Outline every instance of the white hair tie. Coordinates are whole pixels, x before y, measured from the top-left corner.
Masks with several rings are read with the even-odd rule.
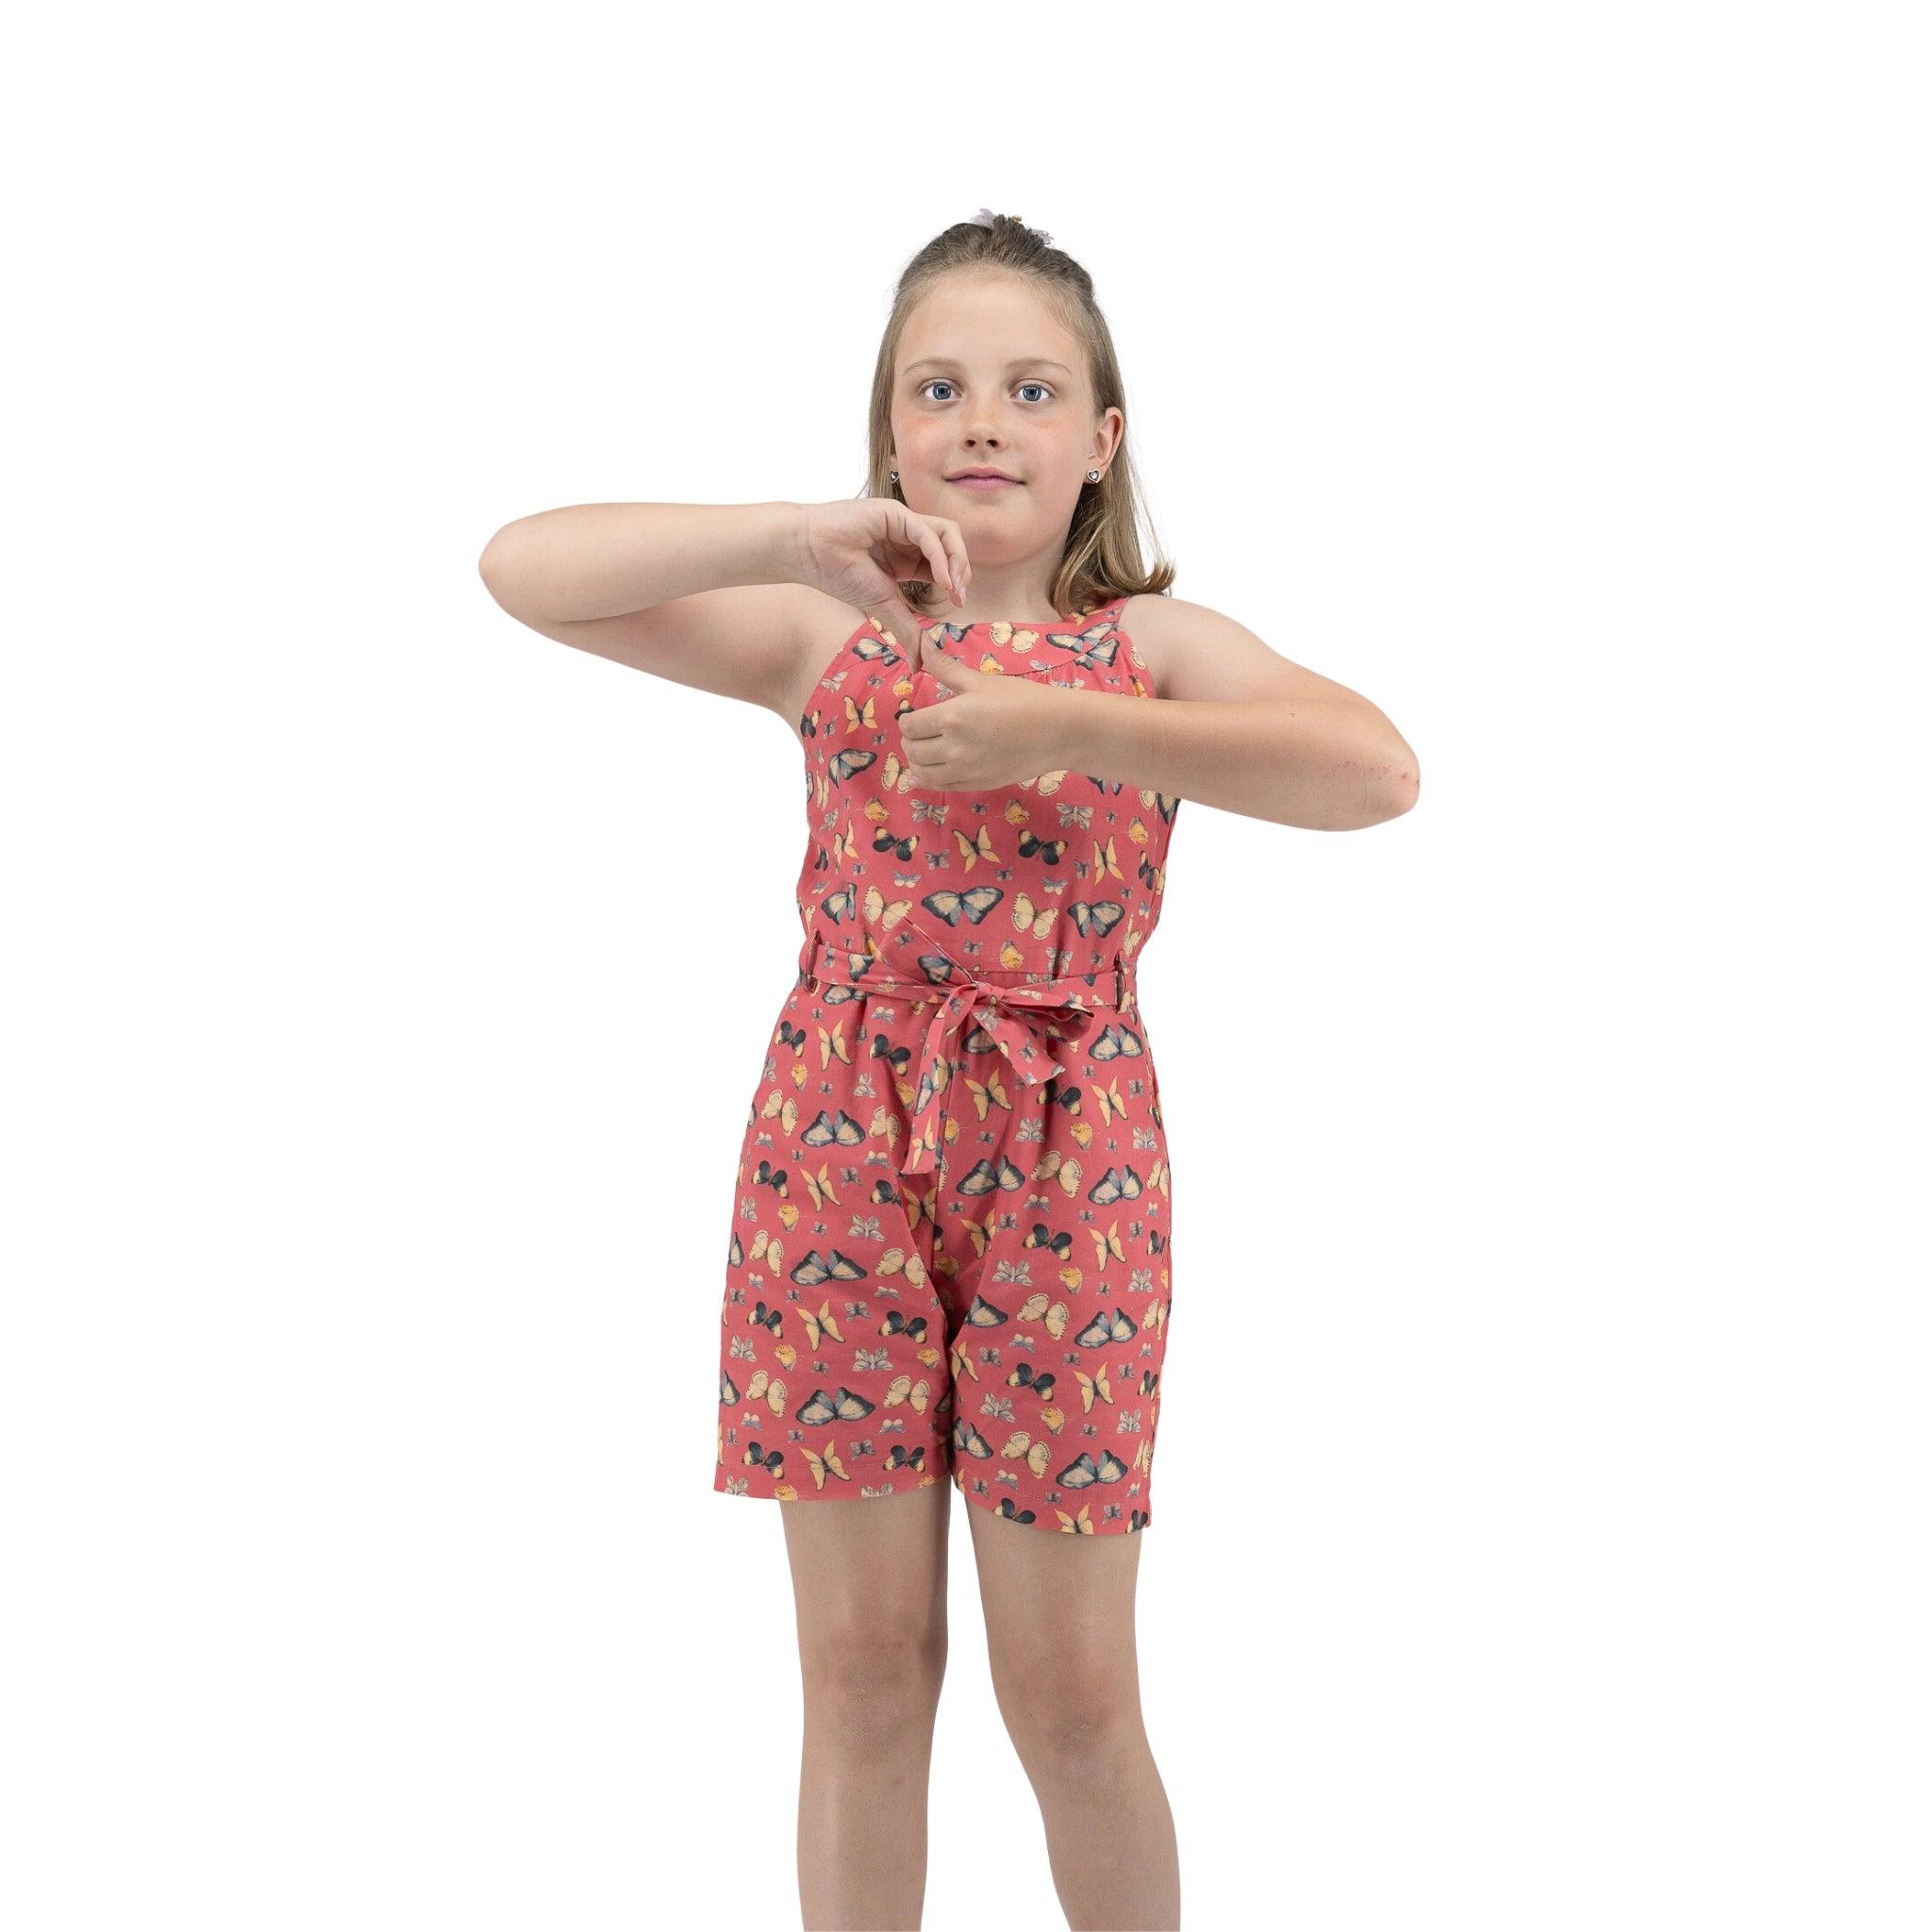
[[[991,210],[983,208],[974,217],[969,218],[973,223],[991,228],[997,219]],[[1053,238],[1048,232],[1027,226],[1027,231],[1038,239],[1044,244],[1051,244]],[[1028,225],[1022,223],[1023,227]]]

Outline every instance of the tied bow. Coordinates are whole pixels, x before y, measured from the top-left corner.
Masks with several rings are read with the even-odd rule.
[[[927,1090],[910,1122],[909,1143],[901,1172],[915,1173],[934,1169],[945,1143],[946,1100],[959,1058],[958,1042],[974,1015],[1028,1091],[1041,1088],[1059,1068],[1046,1037],[1008,1007],[1036,1012],[1088,1014],[1091,1010],[1084,999],[1024,983],[1001,988],[973,979],[957,990],[937,1010],[925,1034],[921,1085]]]

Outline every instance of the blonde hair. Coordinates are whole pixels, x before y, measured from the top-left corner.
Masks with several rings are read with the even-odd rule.
[[[891,417],[896,356],[912,310],[942,277],[957,271],[989,267],[1023,275],[1033,283],[1066,329],[1085,345],[1096,414],[1115,406],[1127,417],[1124,385],[1108,325],[1094,295],[1091,278],[1078,263],[1013,216],[996,215],[988,224],[970,219],[954,225],[919,250],[900,276],[875,363],[868,423],[869,474],[865,496],[905,498],[890,474]],[[1124,419],[1122,440],[1100,482],[1084,484],[1051,591],[1058,613],[1081,615],[1121,596],[1167,591],[1176,573],[1169,558],[1143,564],[1139,532],[1143,510]],[[931,615],[937,591],[928,580],[913,579],[900,585],[909,604],[920,615]]]

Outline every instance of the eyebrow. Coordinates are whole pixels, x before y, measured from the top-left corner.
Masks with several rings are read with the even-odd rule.
[[[1064,364],[1044,357],[1023,357],[1012,359],[1007,366],[1009,371],[1024,366],[1052,368],[1069,375],[1074,373]],[[956,358],[937,357],[927,357],[907,365],[905,373],[908,374],[915,370],[928,366],[950,368],[958,368],[965,366]]]

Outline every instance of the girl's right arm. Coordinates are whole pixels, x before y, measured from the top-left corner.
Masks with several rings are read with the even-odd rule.
[[[521,623],[549,638],[668,679],[776,709],[784,703],[826,599],[803,582],[799,552],[804,506],[783,501],[754,504],[604,503],[577,505],[538,512],[508,524],[490,540],[479,560],[479,573],[495,602]]]
[[[816,666],[852,627],[855,608],[875,617],[898,638],[911,640],[920,623],[900,596],[900,580],[963,578],[970,570],[956,523],[917,516],[897,500],[863,498],[813,506],[783,501],[744,505],[592,503],[542,511],[508,524],[492,537],[479,559],[479,572],[495,601],[525,625],[560,641],[680,683],[767,707],[790,719],[808,656]]]

